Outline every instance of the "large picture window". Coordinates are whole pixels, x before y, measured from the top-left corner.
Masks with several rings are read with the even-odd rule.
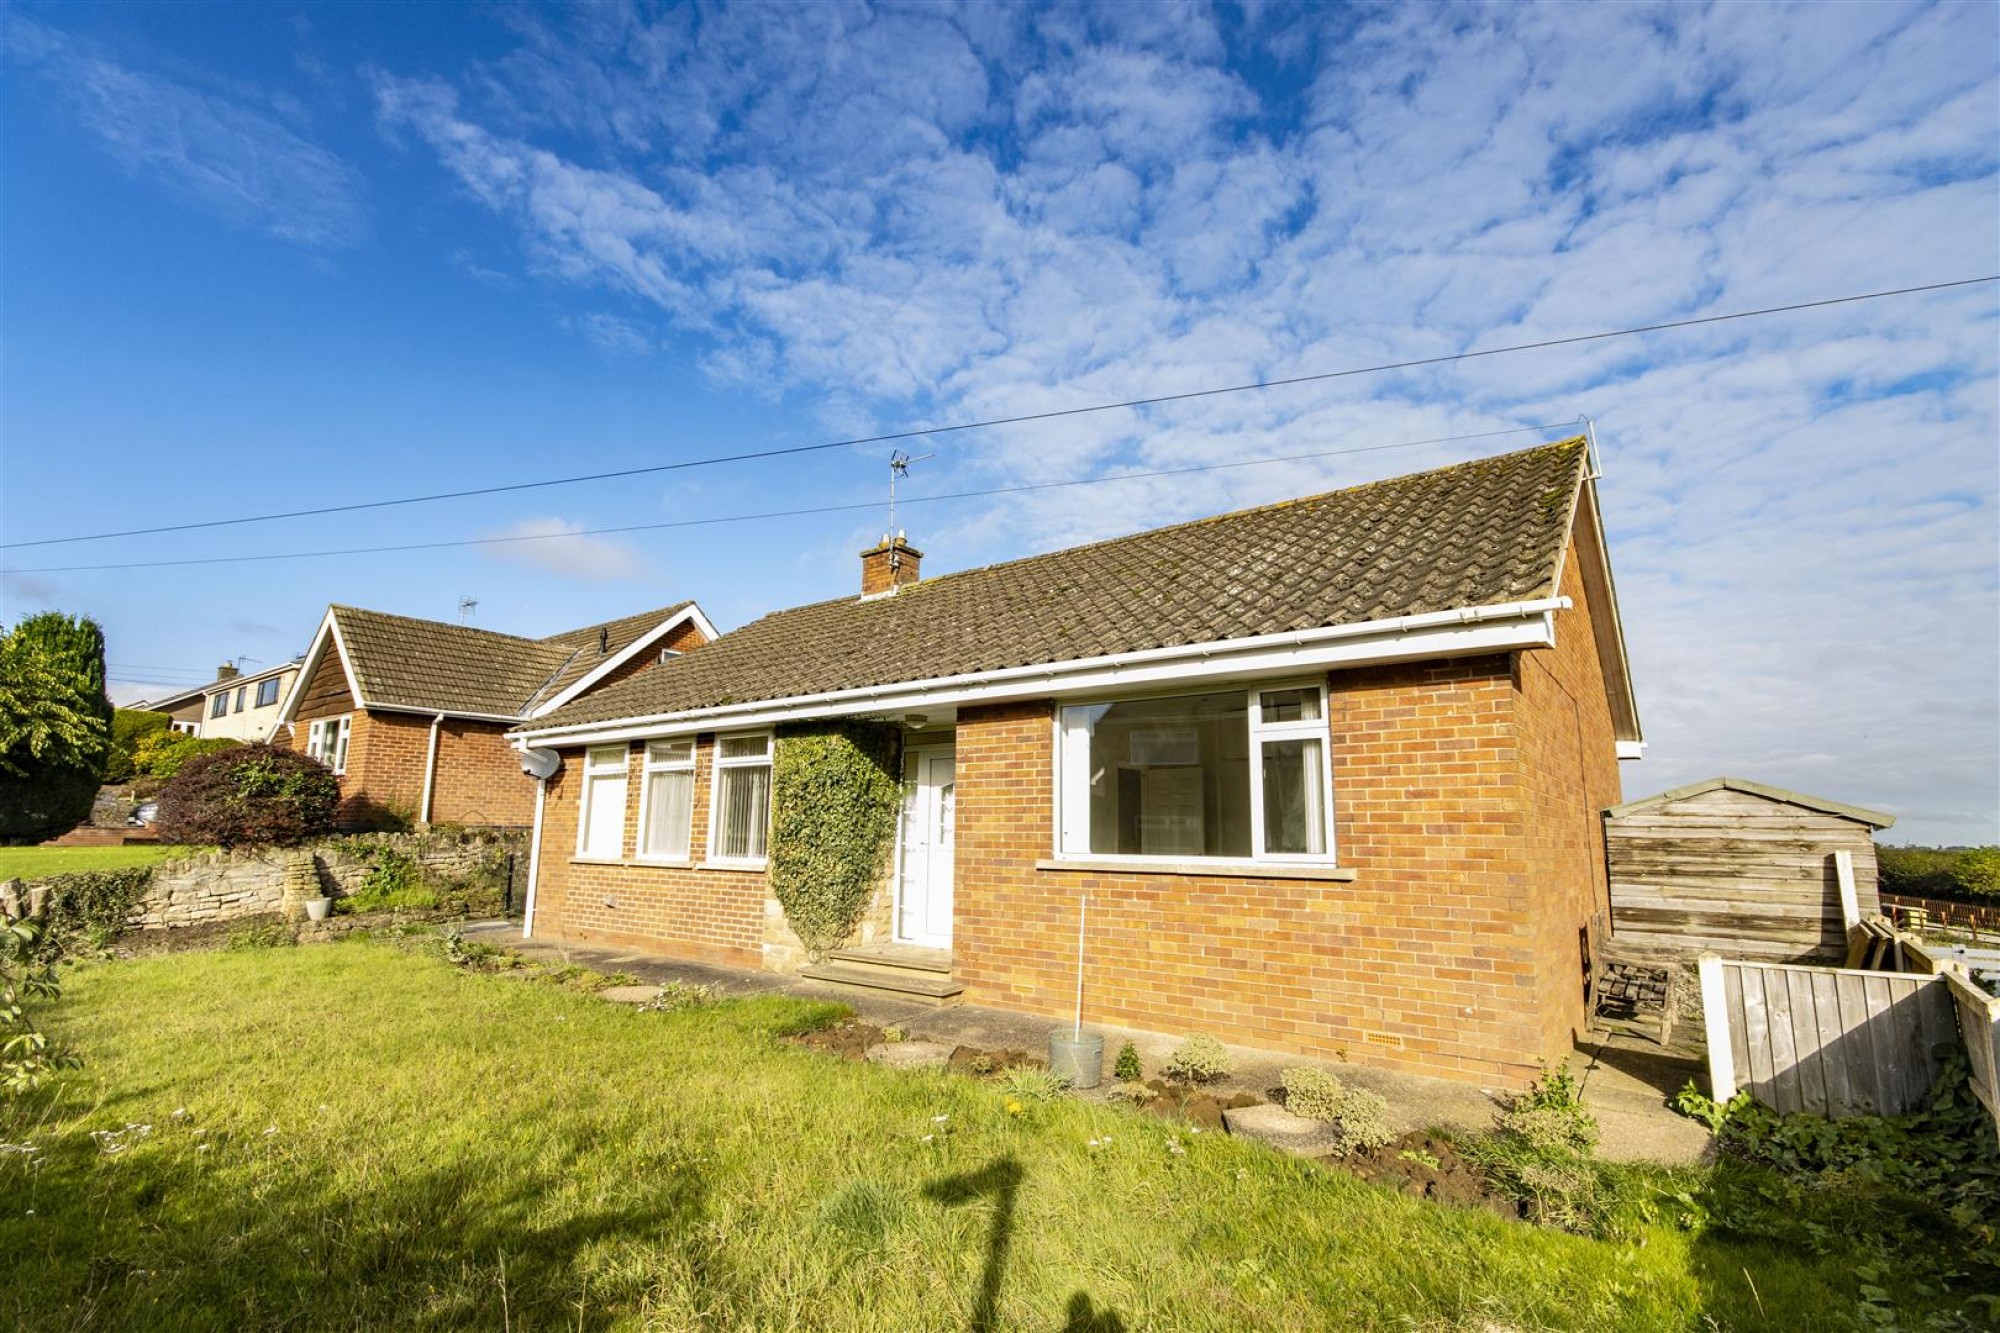
[[[645,859],[683,861],[689,858],[695,765],[694,745],[692,739],[649,743],[646,752],[641,800],[639,856]]]
[[[351,731],[351,716],[340,716],[314,720],[310,723],[305,751],[308,756],[325,764],[337,775],[344,775]]]
[[[1064,855],[1188,859],[1326,860],[1330,855],[1330,793],[1324,689],[1317,683],[1065,706],[1061,711],[1061,850]]]
[[[772,738],[769,734],[742,736],[724,736],[717,739],[712,824],[709,857],[713,860],[761,863],[766,856],[770,810]]]
[[[627,791],[627,752],[624,746],[594,748],[587,750],[583,767],[577,855],[586,858],[613,860],[621,858]]]

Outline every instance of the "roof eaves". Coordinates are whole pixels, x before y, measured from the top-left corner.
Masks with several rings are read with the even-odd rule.
[[[1617,817],[1719,790],[1732,790],[1849,819],[1883,829],[1893,826],[1896,820],[1894,815],[1802,793],[1752,780],[1720,775],[1606,809],[1604,813],[1611,817]]]

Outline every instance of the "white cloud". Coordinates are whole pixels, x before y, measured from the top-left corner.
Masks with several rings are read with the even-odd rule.
[[[175,79],[121,65],[67,35],[13,12],[8,18],[8,53],[33,67],[100,148],[131,174],[155,181],[192,204],[237,226],[262,230],[287,241],[314,248],[334,248],[354,243],[366,228],[367,214],[360,177],[341,159],[287,127],[279,117],[237,99],[203,91]]]
[[[461,190],[516,226],[534,272],[629,299],[701,339],[706,370],[726,386],[817,395],[841,427],[1001,415],[1382,362],[1990,271],[1999,240],[1995,9],[1940,6],[1681,9],[1530,7],[1308,15],[1235,28],[1204,8],[964,15],[851,7],[640,18],[598,9],[558,26],[526,21],[515,53],[452,79],[378,79],[380,118],[433,151]],[[936,488],[1087,476],[1597,416],[1605,443],[1608,520],[1653,759],[1626,774],[1635,792],[1730,770],[1906,813],[1898,834],[1959,837],[2000,808],[1999,377],[1992,289],[1970,290],[951,437],[929,469]],[[1034,495],[999,504],[928,549],[946,568],[1464,457],[1501,443],[1439,446]]]
[[[574,535],[584,525],[556,517],[522,519],[485,537],[494,544],[479,548],[495,559],[586,581],[609,581],[632,577],[644,571],[643,561],[627,544],[603,537]]]

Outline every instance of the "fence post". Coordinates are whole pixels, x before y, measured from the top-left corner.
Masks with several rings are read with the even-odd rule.
[[[1726,1103],[1736,1095],[1737,1087],[1727,1010],[1727,1001],[1720,955],[1705,953],[1699,957],[1698,964],[1712,1097],[1717,1103]]]
[[[1861,920],[1851,852],[1844,850],[1836,850],[1833,855],[1841,901],[1844,926],[1851,930],[1860,924]]]

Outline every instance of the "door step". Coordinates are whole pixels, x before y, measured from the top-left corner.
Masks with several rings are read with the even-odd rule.
[[[890,948],[872,948],[834,951],[822,962],[801,967],[799,976],[843,987],[939,1005],[954,1003],[965,988],[950,975],[950,956],[946,951]]]

